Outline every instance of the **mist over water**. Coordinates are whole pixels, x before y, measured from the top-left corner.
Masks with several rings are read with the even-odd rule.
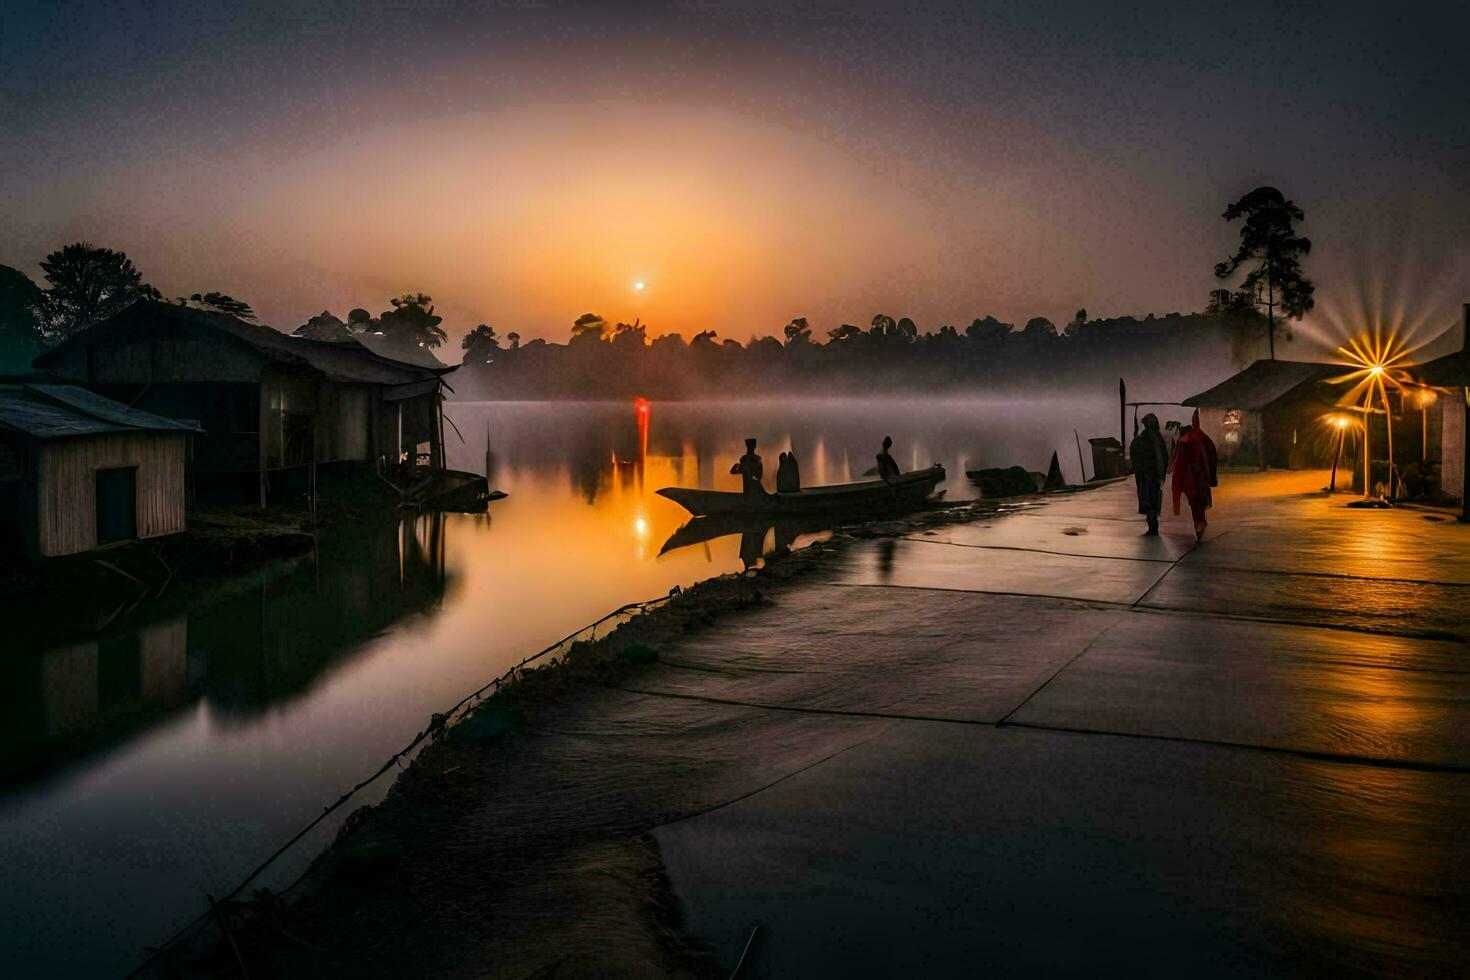
[[[652,403],[641,426],[633,402],[460,402],[447,406],[449,465],[484,472],[488,436],[491,485],[511,494],[483,515],[426,515],[383,526],[329,529],[316,556],[276,564],[180,604],[147,606],[95,633],[56,633],[86,617],[74,602],[52,612],[52,630],[14,639],[5,657],[0,782],[0,943],[15,975],[118,973],[216,896],[417,733],[440,711],[525,657],[619,606],[742,568],[739,536],[726,536],[659,555],[662,545],[690,516],[654,491],[670,484],[736,489],[729,469],[748,435],[758,438],[771,484],[778,452],[795,447],[806,486],[863,478],[886,434],[905,469],[944,463],[950,500],[974,496],[963,469],[1017,464],[1042,471],[1055,450],[1069,479],[1078,478],[1076,438],[1119,434],[1115,380],[1083,395],[1048,398],[881,398]],[[280,888],[329,842],[340,823],[332,819],[257,883]],[[337,814],[380,799],[390,783],[386,778]]]

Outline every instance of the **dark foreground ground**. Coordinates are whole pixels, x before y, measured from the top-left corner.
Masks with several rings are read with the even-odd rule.
[[[239,954],[253,975],[728,975],[746,953],[739,976],[983,974],[998,971],[1218,975],[1304,973],[1456,974],[1470,962],[1470,531],[1427,511],[1354,511],[1316,493],[1326,474],[1227,475],[1204,546],[1175,518],[1160,539],[1141,539],[1129,484],[1060,498],[1022,514],[852,544],[763,581],[767,600],[715,619],[693,605],[640,628],[657,661],[638,656],[541,683],[543,700],[511,700],[483,709],[422,755],[387,799],[339,842],[274,928],[241,929]]]

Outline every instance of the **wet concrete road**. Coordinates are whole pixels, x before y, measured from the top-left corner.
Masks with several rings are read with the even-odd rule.
[[[823,761],[791,768],[769,741],[767,763],[784,777],[732,803],[654,830],[689,928],[728,971],[759,924],[740,976],[972,974],[1002,970],[1221,975],[1307,973],[1453,974],[1470,962],[1470,529],[1419,510],[1350,510],[1316,493],[1326,474],[1225,474],[1205,544],[1196,548],[1186,518],[1166,518],[1164,538],[1142,539],[1129,484],[1066,497],[1009,518],[863,544],[829,575],[721,632],[672,645],[638,682],[636,695],[873,725]]]

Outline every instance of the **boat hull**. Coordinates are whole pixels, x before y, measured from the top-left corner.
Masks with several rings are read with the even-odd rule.
[[[660,489],[657,493],[677,503],[696,516],[733,515],[753,515],[786,516],[880,512],[911,509],[921,506],[945,478],[944,467],[936,465],[929,468],[902,474],[893,485],[879,480],[848,484],[809,488],[795,493],[778,493],[749,498],[742,493],[671,487]]]

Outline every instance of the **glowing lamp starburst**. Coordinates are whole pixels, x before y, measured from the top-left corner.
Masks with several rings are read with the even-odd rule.
[[[1367,444],[1367,424],[1376,394],[1381,402],[1387,423],[1390,497],[1393,493],[1394,472],[1392,411],[1387,390],[1392,387],[1402,392],[1411,381],[1409,370],[1415,363],[1409,359],[1414,350],[1396,331],[1375,330],[1360,335],[1337,349],[1349,371],[1338,377],[1329,379],[1329,383],[1353,385],[1338,404],[1360,406],[1364,417],[1364,486],[1369,488],[1371,457]]]

